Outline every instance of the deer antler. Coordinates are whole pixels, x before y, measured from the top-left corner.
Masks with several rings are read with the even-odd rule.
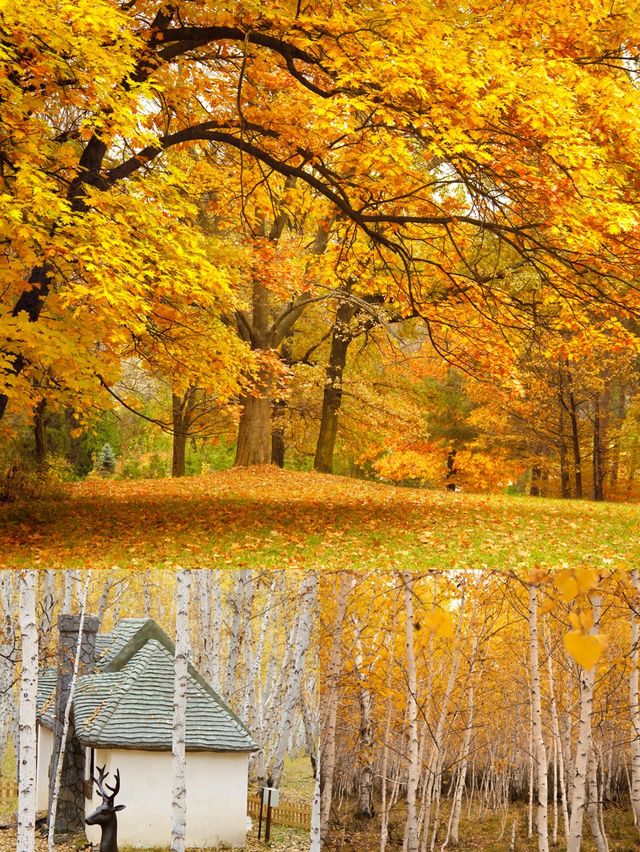
[[[92,779],[96,785],[100,795],[103,800],[108,806],[112,807],[116,796],[120,788],[120,781],[119,770],[117,769],[115,773],[115,785],[111,786],[105,783],[108,774],[106,771],[106,763],[103,767],[97,766],[99,776],[97,779],[94,775]],[[107,789],[110,793],[106,792]]]
[[[115,785],[113,786],[105,785],[112,793],[111,799],[113,800],[117,794],[120,788],[120,782],[119,769],[116,769],[115,776]]]

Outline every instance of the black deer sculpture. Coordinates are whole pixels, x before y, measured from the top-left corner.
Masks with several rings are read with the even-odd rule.
[[[117,839],[117,819],[116,812],[124,809],[125,805],[114,805],[114,800],[120,788],[120,782],[119,769],[115,774],[115,786],[109,786],[105,782],[107,776],[106,765],[98,768],[99,777],[91,779],[96,785],[103,802],[93,813],[86,817],[85,822],[89,825],[100,825],[102,832],[99,852],[118,852]]]

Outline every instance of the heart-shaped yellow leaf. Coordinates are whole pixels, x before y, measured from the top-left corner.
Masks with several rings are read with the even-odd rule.
[[[590,635],[577,630],[572,630],[564,636],[564,645],[566,650],[578,665],[585,669],[590,669],[595,665],[602,655],[606,647],[607,642],[605,637],[601,634]]]

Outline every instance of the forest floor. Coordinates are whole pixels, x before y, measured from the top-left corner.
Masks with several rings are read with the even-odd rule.
[[[516,825],[515,848],[518,852],[535,852],[538,848],[537,836],[528,837],[528,810],[526,805],[513,805],[507,810],[489,811],[479,818],[475,806],[470,816],[463,807],[459,830],[459,845],[445,847],[458,852],[505,852],[510,848],[514,820]],[[329,841],[325,844],[326,852],[377,852],[380,846],[379,821],[375,816],[370,823],[360,820],[344,818],[340,825],[334,824]],[[609,844],[609,852],[638,852],[640,845],[638,830],[634,826],[631,810],[608,806],[604,811],[604,822]],[[402,843],[405,818],[401,808],[397,808],[391,822],[386,852],[397,852],[402,849]],[[549,821],[550,849],[566,849],[562,827],[562,817],[559,813],[558,843],[552,844],[553,812],[550,805]],[[595,852],[596,848],[590,836],[588,825],[585,818],[581,852]],[[448,809],[446,801],[443,808],[443,828],[438,835],[434,848],[441,851],[446,831]]]
[[[525,568],[583,564],[622,567],[636,563],[640,555],[640,504],[601,503],[404,488],[335,476],[287,471],[267,466],[216,472],[200,477],[154,480],[92,479],[65,485],[56,497],[0,506],[0,567],[193,567],[397,568],[462,567]]]

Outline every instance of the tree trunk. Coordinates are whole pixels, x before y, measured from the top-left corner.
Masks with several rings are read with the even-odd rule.
[[[34,433],[36,462],[38,469],[42,470],[46,467],[47,457],[46,422],[46,401],[43,397],[37,405],[34,412]]]
[[[587,780],[588,782],[588,797],[587,814],[591,833],[596,846],[597,852],[608,852],[609,848],[607,839],[600,821],[600,808],[601,798],[597,772],[598,766],[598,761],[593,747],[591,748],[588,764]]]
[[[567,852],[580,852],[583,828],[583,820],[587,799],[587,777],[589,756],[592,746],[592,734],[591,723],[593,707],[593,694],[595,678],[595,666],[589,670],[578,668],[580,688],[580,713],[578,738],[571,794],[570,830],[567,845]],[[600,612],[600,600],[598,596],[593,600],[594,612],[594,625],[591,630],[592,634],[597,632]]]
[[[563,385],[563,376],[562,369],[559,369],[558,374],[559,379],[558,400],[559,407],[558,426],[558,442],[561,492],[561,497],[564,499],[570,498],[571,494],[570,487],[570,480],[569,471],[567,463],[567,447],[565,429],[565,409]]]
[[[581,499],[583,495],[581,463],[582,463],[577,411],[571,376],[569,374],[569,388],[568,392],[569,404],[569,412],[571,427],[572,444],[574,464],[575,497]]]
[[[191,425],[191,419],[196,398],[197,389],[191,385],[182,398],[172,391],[172,426],[173,436],[172,477],[181,477],[185,475],[186,453],[186,445]]]
[[[21,852],[33,852],[35,845],[36,788],[36,704],[38,669],[38,638],[36,622],[36,592],[38,571],[24,571],[20,576],[20,620],[22,659],[22,670],[20,686],[19,733],[19,754],[17,840],[17,849]]]
[[[65,753],[67,748],[69,736],[71,713],[82,653],[83,639],[88,592],[91,575],[90,568],[86,573],[84,588],[79,601],[80,615],[74,662],[68,693],[64,710],[62,730],[53,779],[49,813],[48,836],[47,840],[49,852],[53,852],[55,845],[55,838],[58,804],[65,761]]]
[[[538,611],[538,587],[534,584],[529,584],[529,650],[531,678],[532,722],[534,747],[535,752],[537,799],[537,814],[536,821],[539,852],[548,852],[549,847],[548,838],[548,802],[547,757],[543,734],[540,673],[539,668],[539,649],[537,615]]]
[[[637,593],[636,600],[632,602],[631,625],[631,671],[629,681],[629,695],[631,726],[631,777],[630,792],[631,804],[635,817],[635,824],[640,833],[640,700],[639,677],[640,655],[640,616],[637,611],[638,603],[640,599],[640,570],[636,568],[631,571],[631,581]]]
[[[186,836],[186,788],[185,771],[186,765],[185,746],[189,645],[189,598],[191,579],[190,570],[180,570],[177,574],[177,594],[175,640],[173,723],[172,735],[173,779],[171,815],[171,852],[185,852]]]
[[[417,675],[413,633],[414,629],[413,600],[413,575],[409,572],[404,572],[403,577],[405,600],[405,641],[407,668],[406,674],[407,704],[406,716],[408,727],[408,768],[406,794],[407,798],[407,811],[405,829],[405,852],[418,852],[418,825],[416,809],[416,799],[419,776],[418,721],[417,686]]]
[[[605,460],[606,450],[605,444],[606,416],[603,410],[603,401],[600,395],[597,395],[594,401],[593,426],[593,454],[592,458],[593,466],[593,473],[592,496],[595,501],[604,501]]]
[[[336,613],[331,625],[326,625],[326,629],[332,628],[331,644],[327,666],[324,676],[324,695],[322,704],[323,722],[321,726],[322,736],[321,752],[322,758],[320,767],[321,783],[321,836],[326,837],[330,814],[333,792],[333,780],[335,765],[336,743],[335,739],[339,698],[340,679],[343,665],[342,650],[342,633],[347,603],[347,593],[352,580],[346,572],[340,572],[338,589],[331,589],[331,598],[336,598]]]
[[[363,650],[360,635],[360,625],[354,615],[354,624],[356,631],[356,645],[355,672],[358,683],[358,696],[360,711],[360,726],[357,750],[358,758],[358,800],[356,808],[356,817],[371,818],[375,815],[373,796],[373,753],[372,698],[363,669]]]
[[[284,423],[286,404],[285,399],[278,399],[273,402],[272,407],[272,442],[271,463],[281,468],[284,468],[285,460],[285,442]]]
[[[271,400],[264,388],[264,395],[243,397],[241,400],[242,410],[239,423],[237,450],[234,464],[241,467],[255,465],[271,464],[272,454],[271,417]]]
[[[310,570],[301,583],[300,590],[301,605],[303,609],[300,616],[294,651],[290,668],[288,682],[282,708],[282,712],[272,768],[272,776],[275,786],[279,785],[282,775],[285,758],[293,724],[294,712],[299,703],[299,697],[301,693],[305,662],[311,638],[312,630],[317,621],[316,613],[317,605],[317,575]]]
[[[310,836],[310,852],[321,852],[321,836],[320,805],[321,794],[320,785],[320,773],[316,771],[315,778],[314,793],[312,803],[311,829]],[[316,758],[316,767],[320,762],[320,751],[318,747]]]
[[[342,400],[342,383],[349,345],[352,339],[349,324],[355,313],[355,305],[345,301],[340,303],[337,309],[332,335],[330,354],[326,374],[323,396],[321,421],[314,462],[314,469],[320,472],[333,473],[333,460],[338,424],[338,416]]]

